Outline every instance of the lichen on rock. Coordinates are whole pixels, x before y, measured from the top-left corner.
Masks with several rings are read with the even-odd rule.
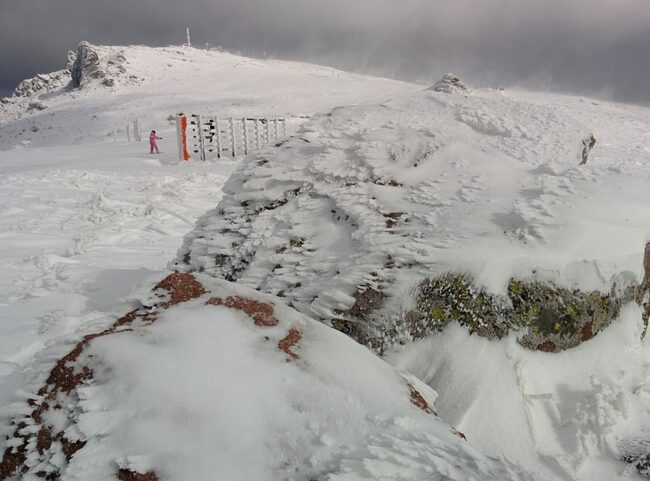
[[[618,316],[623,299],[616,293],[585,292],[580,290],[571,290],[553,285],[533,281],[525,282],[512,279],[508,287],[508,295],[513,307],[511,320],[515,325],[528,328],[526,333],[519,338],[519,343],[528,348],[550,352],[560,351],[574,347],[590,339],[607,326]]]
[[[548,352],[556,352],[574,347],[592,338],[611,323],[618,315],[625,296],[614,291],[608,294],[567,289],[547,282],[510,279],[506,296],[492,295],[476,287],[463,275],[447,274],[441,276],[423,281],[418,288],[416,308],[404,316],[403,322],[411,338],[418,339],[434,332],[439,332],[451,322],[456,322],[482,337],[491,339],[500,338],[515,330],[518,334],[518,342],[526,348]]]
[[[439,277],[425,280],[419,286],[415,311],[410,313],[408,322],[413,336],[416,339],[426,336],[429,332],[438,332],[451,322],[455,322],[484,337],[495,338],[503,337],[507,332],[504,301],[477,288],[465,276],[450,274],[445,274]]]

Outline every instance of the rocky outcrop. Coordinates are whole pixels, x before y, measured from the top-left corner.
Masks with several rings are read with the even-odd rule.
[[[69,72],[72,71],[75,62],[77,57],[77,55],[76,51],[69,50],[67,55],[66,64],[66,68]]]
[[[84,41],[79,44],[72,67],[70,71],[71,79],[71,87],[76,88],[80,88],[90,79],[99,79],[105,77],[105,73],[102,68],[99,59],[99,55],[92,45]],[[72,58],[68,55],[68,62]]]
[[[30,97],[42,94],[63,87],[70,77],[69,71],[65,70],[60,71],[47,74],[41,74],[29,79],[23,80],[13,92],[13,97]]]
[[[237,436],[234,453],[243,460],[250,452],[270,462],[257,470],[268,479],[281,481],[297,474],[306,479],[341,479],[337,474],[349,475],[351,466],[369,463],[388,467],[388,472],[397,473],[408,462],[408,473],[390,478],[399,481],[453,472],[450,481],[474,478],[489,481],[534,481],[533,477],[508,462],[485,457],[465,443],[465,436],[440,420],[434,410],[435,393],[414,376],[398,372],[340,334],[260,294],[226,282],[187,273],[172,273],[141,300],[147,304],[125,315],[104,331],[86,335],[54,364],[39,391],[30,394],[13,421],[14,430],[0,463],[0,479],[118,479],[122,481],[157,481],[161,472],[170,480],[192,479],[199,481],[215,479],[258,479],[232,476],[234,472],[248,472],[234,462],[218,462],[229,436]],[[128,378],[120,388],[113,384],[120,368],[111,364],[114,350],[136,353],[135,364],[125,363],[129,373],[140,370],[140,384]],[[168,344],[178,339],[181,357],[192,357],[192,347],[207,350],[195,356],[196,362],[186,366],[175,376],[162,366],[180,354]],[[146,440],[160,435],[159,422],[181,437],[189,432],[181,447],[173,437],[162,444]],[[220,335],[201,338],[197,345],[193,325],[218,329]],[[174,476],[165,463],[171,449],[175,453],[173,463],[182,463]],[[142,409],[129,405],[123,390],[134,391]],[[357,469],[359,481],[377,479],[376,472]],[[275,443],[288,439],[301,440],[289,449],[277,449]],[[383,446],[379,455],[365,448],[372,442]],[[349,442],[340,452],[330,440]],[[176,334],[165,342],[164,330],[171,327]],[[216,461],[203,453],[213,450],[217,445]],[[217,401],[225,390],[232,402]],[[240,345],[235,351],[225,348],[223,343]],[[256,425],[255,436],[241,435]],[[211,381],[205,378],[218,379],[206,390],[202,385]],[[351,422],[354,427],[354,437],[348,437]],[[259,425],[257,419],[270,421]]]
[[[461,92],[466,93],[468,90],[464,83],[462,82],[458,76],[452,73],[448,73],[441,79],[433,85],[430,89],[439,92],[450,94]]]
[[[387,337],[397,340],[401,343],[423,338],[433,333],[442,331],[448,324],[455,322],[465,327],[472,333],[491,339],[501,338],[512,332],[516,333],[519,343],[528,349],[549,352],[556,352],[572,348],[594,337],[618,317],[622,304],[631,300],[633,290],[613,291],[608,294],[565,289],[548,282],[510,279],[506,296],[496,296],[476,287],[469,279],[460,275],[447,274],[436,278],[424,280],[417,289],[417,302],[415,308],[396,321],[389,328],[390,335],[366,341],[381,351],[387,347],[382,345]]]
[[[584,165],[587,163],[589,155],[596,143],[596,140],[593,134],[589,134],[589,135],[583,138],[582,142],[581,161],[579,165]]]

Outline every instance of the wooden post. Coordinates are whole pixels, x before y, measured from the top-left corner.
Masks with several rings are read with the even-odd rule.
[[[278,120],[276,117],[274,120],[274,130],[275,140],[278,140],[279,138]]]
[[[229,119],[229,123],[231,138],[232,153],[232,157],[235,158],[236,156],[236,143],[234,127],[234,120],[231,116]]]
[[[115,144],[117,141],[117,130],[118,129],[114,128],[114,129],[113,135],[114,139]]]
[[[197,125],[196,126],[198,130],[198,136],[199,148],[200,160],[204,161],[206,160],[204,139],[204,135],[201,117],[200,115],[196,115],[196,121]]]
[[[221,159],[222,149],[221,140],[220,123],[218,115],[215,119],[216,129],[216,142],[217,154],[217,158]]]
[[[179,155],[179,160],[185,160],[184,149],[186,140],[186,134],[183,130],[183,124],[181,115],[177,115],[176,118],[177,140],[178,153]]]
[[[261,144],[260,137],[259,120],[259,118],[256,118],[255,120],[255,124],[256,144],[256,149],[259,149]]]
[[[286,137],[287,133],[286,124],[286,119],[281,119],[282,129],[282,136],[285,137]]]
[[[246,118],[242,118],[243,137],[244,149],[244,155],[248,155],[248,136]]]
[[[266,121],[266,143],[270,143],[271,141],[270,125],[270,121],[268,118]]]
[[[128,123],[126,126],[126,134],[127,142],[130,142],[131,140],[130,130],[130,126]]]
[[[137,142],[141,142],[142,139],[140,130],[139,121],[138,119],[137,119],[133,121],[133,128],[134,140]]]

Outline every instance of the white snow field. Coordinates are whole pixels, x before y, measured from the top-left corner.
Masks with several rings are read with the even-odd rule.
[[[114,479],[119,469],[167,480],[257,479],[309,481],[374,479],[607,481],[642,479],[619,459],[630,443],[647,450],[650,440],[650,355],[638,306],[626,305],[618,321],[590,341],[568,352],[548,354],[524,350],[512,337],[490,342],[453,325],[441,334],[394,349],[385,359],[408,374],[400,374],[342,335],[305,317],[328,321],[352,306],[358,285],[385,287],[388,301],[376,317],[388,321],[409,309],[409,293],[423,276],[451,271],[465,273],[491,292],[501,293],[511,275],[536,276],[572,288],[608,291],[613,281],[641,281],[643,247],[650,236],[650,109],[568,96],[491,90],[437,92],[412,84],[350,74],[307,64],[243,58],[226,53],[177,47],[137,47],[96,47],[106,75],[68,92],[64,72],[44,91],[0,105],[0,393],[0,452],[20,446],[10,422],[24,415],[28,474],[16,478],[30,480],[39,471],[57,473],[62,480]],[[179,163],[169,116],[181,111],[232,116],[287,116],[297,134],[279,147],[268,147],[242,161]],[[150,288],[166,275],[167,264],[195,273],[211,296],[242,296],[275,306],[279,323],[265,331],[251,327],[250,315],[195,299],[159,312],[159,319],[149,326]],[[116,334],[91,341],[76,367],[91,366],[94,374],[39,423],[27,420],[50,369],[86,335],[108,330],[119,316],[141,306],[144,318]],[[150,157],[146,143],[125,142],[124,126],[135,119],[162,135],[162,155]],[[85,445],[67,462],[61,439],[40,450],[33,436],[43,425]],[[409,402],[409,382],[440,416],[420,411]],[[275,348],[292,327],[303,332],[294,352]],[[597,141],[586,165],[578,166],[584,136],[593,133]],[[446,424],[460,428],[468,440],[460,440]],[[211,280],[228,274],[237,284]]]

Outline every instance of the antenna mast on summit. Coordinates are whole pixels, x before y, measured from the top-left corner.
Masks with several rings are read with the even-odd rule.
[[[191,47],[191,44],[190,31],[189,27],[186,27],[187,45],[189,47]]]

